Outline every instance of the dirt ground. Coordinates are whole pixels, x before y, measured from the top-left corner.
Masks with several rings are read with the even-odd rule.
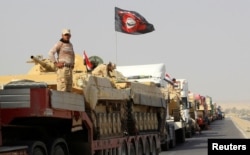
[[[247,138],[250,138],[250,121],[249,121],[239,118],[237,114],[230,114],[232,113],[228,114],[227,112],[226,117],[230,117],[237,126],[244,134]],[[236,108],[239,110],[241,109],[250,110],[250,103],[248,102],[244,102],[246,103],[223,103],[219,104],[222,108],[222,110],[233,108],[235,107]]]
[[[250,121],[242,119],[235,115],[229,115],[226,117],[230,117],[232,120],[237,126],[238,127],[239,127],[246,137],[246,138],[250,138]]]

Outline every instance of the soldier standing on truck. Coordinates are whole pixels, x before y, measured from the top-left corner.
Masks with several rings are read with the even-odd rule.
[[[62,37],[52,48],[49,52],[49,57],[52,62],[54,62],[54,63],[57,68],[57,90],[61,91],[65,91],[69,92],[72,91],[72,80],[73,82],[72,75],[72,71],[74,67],[75,59],[75,54],[74,52],[72,43],[70,42],[71,34],[70,29],[63,29],[62,32]],[[57,54],[57,58],[56,59],[55,54]]]

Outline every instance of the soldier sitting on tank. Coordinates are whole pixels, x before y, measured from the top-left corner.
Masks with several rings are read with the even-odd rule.
[[[101,64],[97,66],[97,67],[93,69],[92,74],[94,76],[102,77],[106,77],[110,79],[108,80],[110,80],[113,87],[116,88],[117,88],[115,84],[116,79],[115,72],[114,70],[116,69],[116,65],[113,63],[109,62],[108,64]]]
[[[108,64],[101,64],[96,67],[92,72],[92,75],[102,77],[114,78],[115,76],[114,70],[116,69],[116,65],[113,63],[109,62]]]

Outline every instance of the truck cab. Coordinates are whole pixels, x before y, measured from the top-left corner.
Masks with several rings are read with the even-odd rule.
[[[175,89],[179,91],[180,92],[181,102],[181,116],[182,118],[185,122],[185,126],[186,126],[185,130],[186,134],[186,137],[191,137],[194,129],[194,125],[192,120],[190,116],[189,109],[191,108],[191,104],[188,99],[189,88],[188,87],[188,83],[187,79],[176,79]]]
[[[195,99],[197,103],[197,120],[199,125],[201,129],[206,129],[208,124],[207,110],[208,108],[206,102],[206,97],[202,95],[198,94],[196,94]]]

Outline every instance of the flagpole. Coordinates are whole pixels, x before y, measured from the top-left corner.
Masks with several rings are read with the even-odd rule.
[[[115,29],[116,25],[114,22],[114,24],[115,28],[114,26],[115,34],[115,63],[117,67],[118,63],[118,58],[117,49],[118,49],[117,42],[118,42],[117,39],[118,41],[117,37],[117,33]],[[115,79],[117,82],[117,72],[115,72]],[[117,5],[117,1],[115,0],[115,8]],[[116,14],[116,12],[114,13]],[[116,16],[117,15],[115,15],[115,16]]]
[[[117,32],[115,30],[115,64],[117,64],[118,59],[117,52],[118,47],[117,46]],[[115,29],[116,25],[114,22],[114,27],[115,25],[114,30],[116,29],[116,27]],[[117,6],[116,3],[118,2],[115,2],[115,8]],[[115,13],[116,13],[116,12],[115,11]]]
[[[118,49],[117,44],[117,32],[115,32],[115,57],[116,65],[118,60],[117,49]]]
[[[118,49],[117,44],[117,33],[115,30],[115,61],[116,67],[118,65],[118,61],[117,50]],[[117,72],[115,72],[116,76],[115,74],[115,79],[117,82]]]

